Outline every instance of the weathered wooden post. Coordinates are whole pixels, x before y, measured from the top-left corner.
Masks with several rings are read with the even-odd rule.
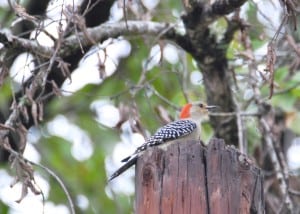
[[[140,214],[172,214],[183,214],[187,213],[194,214],[208,213],[215,214],[231,214],[264,213],[263,176],[261,170],[256,167],[247,157],[234,148],[225,146],[224,141],[219,139],[212,139],[207,148],[203,146],[197,141],[182,142],[179,140],[169,145],[166,150],[156,147],[146,152],[138,159],[136,167],[136,180],[135,213]]]

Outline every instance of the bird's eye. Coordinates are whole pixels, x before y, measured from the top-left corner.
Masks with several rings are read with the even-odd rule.
[[[201,108],[203,108],[204,107],[202,103],[200,103],[199,106]]]

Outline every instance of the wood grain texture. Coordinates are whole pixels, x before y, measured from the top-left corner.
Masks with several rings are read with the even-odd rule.
[[[224,141],[217,139],[213,139],[210,143],[207,148],[202,146],[200,142],[196,141],[191,141],[183,142],[179,140],[173,142],[165,149],[155,147],[146,152],[138,159],[136,167],[136,182],[135,213],[142,214],[164,213],[169,214],[177,213],[181,214],[188,213],[192,214],[211,213],[217,214],[254,213],[263,213],[264,209],[263,186],[263,177],[260,170],[252,163],[250,159],[232,147],[225,146]]]

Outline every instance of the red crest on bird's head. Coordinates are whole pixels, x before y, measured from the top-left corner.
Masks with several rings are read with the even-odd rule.
[[[180,116],[181,119],[188,118],[190,118],[191,114],[190,116],[190,110],[192,106],[193,105],[189,103],[189,104],[184,105],[181,111]]]

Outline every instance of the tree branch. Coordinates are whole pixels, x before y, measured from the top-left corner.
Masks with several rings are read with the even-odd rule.
[[[8,32],[2,30],[1,32],[0,30],[0,42],[7,48],[21,49],[23,51],[27,51],[35,53],[44,58],[49,58],[51,57],[53,53],[53,49],[52,48],[41,45],[36,41],[31,40],[18,37],[8,33]]]
[[[212,14],[217,15],[226,15],[232,12],[243,5],[247,0],[228,0],[226,1],[222,0],[218,0],[213,3],[210,8]]]
[[[78,40],[81,44],[84,48],[85,47],[93,45],[98,42],[102,42],[104,40],[108,38],[115,38],[119,36],[145,35],[144,34],[155,36],[159,35],[171,38],[170,37],[174,34],[174,26],[176,25],[166,23],[162,23],[147,21],[127,21],[127,26],[125,22],[111,23],[106,23],[93,28],[87,28],[88,39],[83,32],[76,35],[73,35],[65,39],[63,46],[60,52],[60,55],[65,56],[71,55],[73,51],[78,49],[79,45]],[[171,31],[173,34],[172,34],[167,31]],[[168,36],[164,35],[168,33]]]
[[[63,58],[71,55],[76,52],[80,47],[80,43],[84,49],[85,48],[100,42],[108,38],[115,38],[121,36],[143,35],[145,34],[155,36],[159,35],[163,38],[172,40],[176,40],[180,38],[180,35],[176,33],[174,28],[175,26],[174,24],[153,22],[149,21],[127,21],[127,27],[125,22],[111,23],[106,23],[93,28],[87,28],[86,32],[82,32],[75,35],[72,35],[64,39],[63,43],[58,55]],[[29,51],[39,55],[45,58],[51,58],[54,52],[53,48],[48,47],[38,44],[38,42],[26,39],[20,38],[0,30],[0,42],[4,44],[7,47],[11,47],[21,49],[24,51]]]

